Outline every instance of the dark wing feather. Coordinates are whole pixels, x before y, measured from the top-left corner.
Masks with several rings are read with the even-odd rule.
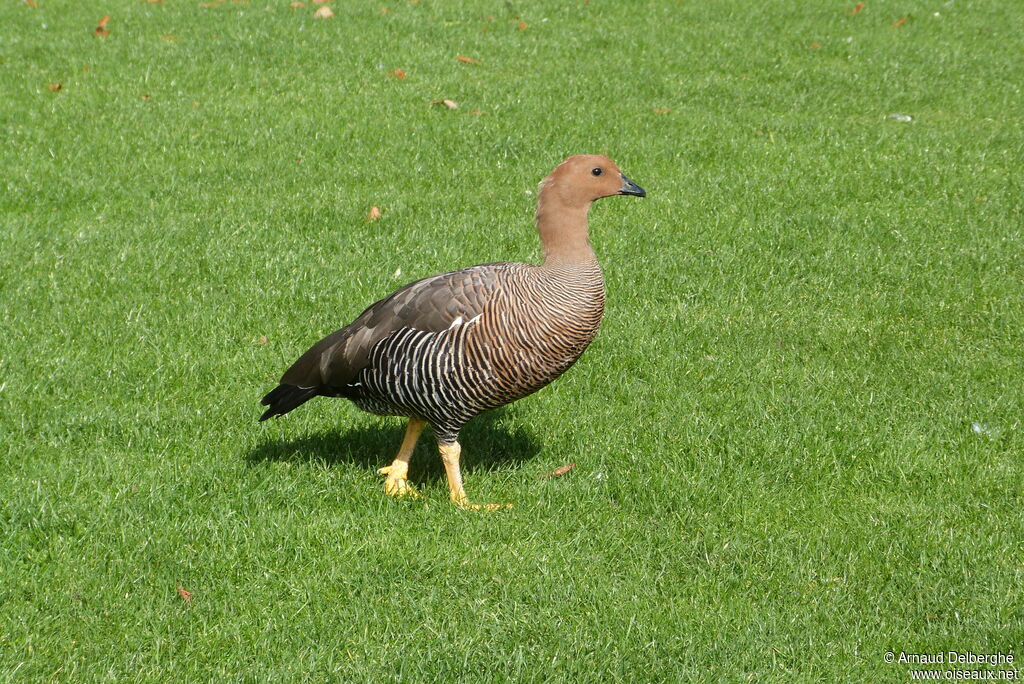
[[[502,275],[512,265],[503,263],[493,263],[430,277],[410,283],[364,310],[352,323],[322,339],[303,354],[282,376],[280,384],[306,388],[319,387],[342,388],[354,381],[359,373],[368,363],[370,352],[376,344],[397,330],[409,328],[431,332],[444,331],[458,317],[469,318],[481,314]]]
[[[319,394],[319,387],[298,387],[291,385],[281,384],[262,399],[261,404],[269,407],[258,420],[264,421],[272,417],[285,414]]]

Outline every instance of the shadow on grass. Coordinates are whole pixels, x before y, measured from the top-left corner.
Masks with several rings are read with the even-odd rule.
[[[250,466],[269,461],[334,464],[345,463],[375,469],[388,464],[395,456],[404,434],[405,420],[397,425],[394,421],[382,422],[377,426],[327,430],[313,435],[306,435],[295,439],[269,438],[252,448],[244,457]],[[479,470],[516,469],[526,460],[537,455],[540,450],[540,443],[522,427],[509,428],[500,424],[501,409],[479,416],[469,423],[460,434],[462,449],[462,471],[468,473]],[[419,481],[444,479],[444,472],[431,429],[427,428],[421,436],[410,466],[410,478]]]

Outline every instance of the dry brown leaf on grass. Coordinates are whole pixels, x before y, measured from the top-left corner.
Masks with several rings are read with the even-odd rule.
[[[146,101],[150,100],[150,95],[148,94],[141,94],[140,97],[142,100]]]
[[[563,475],[571,470],[576,467],[576,463],[569,463],[553,470],[538,477],[542,479],[558,477]]]
[[[268,340],[269,339],[265,336],[260,336],[257,341],[259,345],[263,345],[267,344]]]
[[[406,73],[401,69],[397,68],[388,73],[389,75],[399,80],[404,80],[406,77]]]
[[[365,220],[371,221],[378,220],[382,215],[382,211],[375,205],[370,208]]]
[[[38,6],[35,0],[26,0],[25,4],[29,7],[38,7]]]
[[[289,7],[293,9],[299,9],[304,8],[306,7],[305,3],[297,1],[290,3]]]
[[[670,113],[671,110],[668,108],[656,108],[652,110],[652,112],[658,114],[665,114]]]
[[[858,2],[850,12],[851,15],[857,15],[863,10],[865,6],[865,2]]]
[[[466,56],[460,55],[456,57],[456,60],[463,63],[470,64],[479,65],[480,61],[473,58]]]
[[[906,23],[907,19],[908,18],[904,17],[899,19],[893,24],[892,23],[892,28],[898,28],[902,26]]]
[[[439,105],[443,104],[445,106],[449,109],[454,110],[458,108],[458,104],[454,101],[449,99],[443,99],[441,100],[434,100],[429,103],[432,105]]]
[[[61,83],[52,83],[45,86],[51,91],[56,92],[60,91],[63,87]]]
[[[94,35],[98,37],[105,37],[109,35],[109,31],[106,27],[110,18],[108,14],[101,19],[99,23],[94,30]]]
[[[177,37],[173,35],[167,34],[163,35],[161,35],[160,38],[167,41],[180,41],[180,38]]]
[[[190,603],[192,599],[192,593],[184,589],[182,586],[178,585],[177,587],[177,591],[179,595],[184,601],[186,603]]]
[[[821,44],[817,41],[813,41],[810,46],[810,48],[816,50],[821,48]]]
[[[329,0],[313,0],[313,3],[318,5],[322,5],[326,4],[331,1]]]
[[[323,5],[313,14],[314,18],[327,19],[334,17],[334,14],[330,7],[326,5]]]
[[[528,24],[524,22],[520,22],[517,26],[517,29],[521,31],[525,30],[528,28]]]

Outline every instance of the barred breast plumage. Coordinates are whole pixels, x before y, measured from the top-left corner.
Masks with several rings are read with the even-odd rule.
[[[470,507],[460,478],[458,433],[471,418],[540,390],[574,364],[596,335],[604,311],[604,286],[601,272],[588,239],[587,213],[592,200],[615,194],[645,195],[644,191],[621,174],[612,160],[598,155],[577,155],[566,160],[541,183],[536,221],[545,256],[541,264],[491,263],[413,282],[364,310],[353,322],[312,346],[282,377],[280,385],[262,399],[268,408],[260,420],[285,413],[317,395],[349,398],[363,411],[411,418],[398,457],[380,472],[386,475],[385,492],[396,495],[415,494],[407,480],[408,462],[423,425],[431,423],[448,476],[451,499],[463,507]]]
[[[479,280],[487,282],[488,300],[478,313],[471,310],[455,317],[446,329],[434,332],[410,327],[397,329],[372,349],[368,364],[351,384],[337,390],[340,395],[349,397],[361,408],[375,413],[419,417],[429,422],[442,442],[454,442],[462,426],[478,414],[501,406],[535,392],[558,377],[574,363],[596,335],[603,312],[604,290],[600,271],[595,261],[590,267],[560,269],[554,272],[535,266],[511,263],[493,264],[469,269]],[[464,271],[459,274],[464,278],[471,275]]]

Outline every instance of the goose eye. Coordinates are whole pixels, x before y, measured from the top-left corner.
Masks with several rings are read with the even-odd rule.
[[[596,167],[591,170],[592,175],[596,176],[600,176],[603,172],[603,171],[600,167]]]

